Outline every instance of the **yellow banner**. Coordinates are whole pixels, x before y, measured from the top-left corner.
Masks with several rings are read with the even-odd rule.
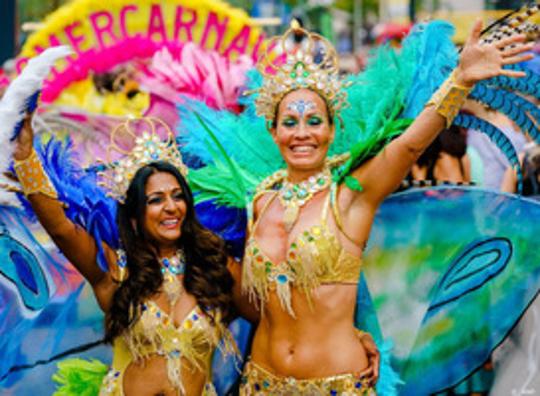
[[[46,18],[44,27],[29,37],[22,50],[19,66],[27,59],[41,52],[48,47],[63,44],[69,44],[79,57],[90,51],[98,52],[133,37],[143,37],[159,43],[192,41],[204,48],[215,50],[232,59],[244,54],[256,59],[264,39],[262,32],[252,21],[244,11],[233,7],[221,0],[169,0],[157,2],[153,0],[77,0],[63,6]]]

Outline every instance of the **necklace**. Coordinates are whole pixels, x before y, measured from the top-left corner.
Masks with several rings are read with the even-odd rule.
[[[296,222],[299,214],[300,208],[306,204],[316,193],[323,190],[329,186],[331,181],[331,173],[328,167],[325,167],[322,171],[299,183],[294,184],[285,179],[279,191],[279,199],[281,203],[285,208],[283,219],[284,228],[289,232]]]
[[[179,279],[177,275],[183,275],[185,271],[185,256],[183,251],[179,249],[176,251],[175,255],[170,258],[166,258],[160,259],[161,265],[162,263],[161,271],[163,275],[163,289],[171,306],[175,304],[184,291],[182,283]]]

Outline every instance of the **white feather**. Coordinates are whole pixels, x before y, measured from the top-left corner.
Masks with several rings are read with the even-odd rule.
[[[36,57],[31,59],[20,75],[11,83],[0,102],[0,185],[14,186],[12,182],[3,175],[9,168],[12,159],[15,146],[15,142],[10,141],[16,126],[24,117],[26,112],[27,100],[39,90],[41,89],[43,81],[48,75],[56,60],[63,58],[72,53],[70,47],[66,46],[50,47]],[[9,192],[4,188],[0,186],[0,205],[18,206],[18,201],[13,193]]]

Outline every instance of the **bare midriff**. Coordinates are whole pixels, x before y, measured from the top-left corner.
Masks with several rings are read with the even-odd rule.
[[[348,373],[360,373],[368,368],[368,359],[364,348],[360,342],[357,331],[353,323],[357,289],[357,284],[326,284],[318,287],[312,294],[310,307],[308,300],[302,292],[292,288],[292,299],[295,318],[288,314],[282,307],[276,295],[272,292],[263,312],[254,337],[251,360],[276,375],[300,379],[317,378]]]
[[[178,396],[178,392],[169,381],[167,373],[167,362],[165,358],[157,355],[153,355],[146,358],[140,363],[131,362],[127,369],[123,378],[123,396]],[[196,396],[201,395],[208,374],[196,369],[182,358],[182,382],[184,389],[184,396]]]

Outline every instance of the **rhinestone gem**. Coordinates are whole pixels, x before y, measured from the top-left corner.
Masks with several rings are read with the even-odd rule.
[[[297,194],[298,198],[303,199],[303,198],[307,197],[308,194],[306,190],[302,188],[302,189],[299,190]]]

